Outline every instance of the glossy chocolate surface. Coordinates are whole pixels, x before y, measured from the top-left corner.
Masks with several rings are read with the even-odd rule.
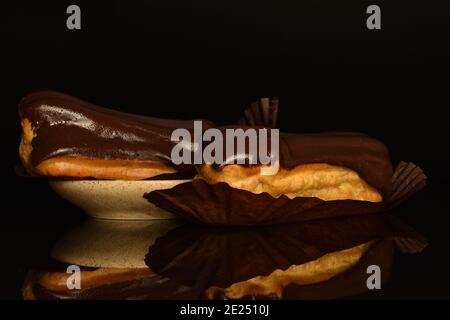
[[[170,162],[171,150],[175,143],[170,138],[173,130],[177,128],[185,128],[193,131],[193,121],[162,119],[130,114],[98,106],[68,95],[53,91],[41,90],[30,93],[21,100],[19,107],[19,113],[22,118],[26,118],[31,122],[36,134],[32,142],[33,148],[30,161],[34,166],[45,160],[53,157],[62,156],[84,157],[98,159],[114,159],[129,160],[133,159],[146,160],[160,160]],[[207,121],[203,121],[203,128],[213,125]]]

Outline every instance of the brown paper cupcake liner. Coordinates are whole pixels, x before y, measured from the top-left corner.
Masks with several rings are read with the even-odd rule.
[[[277,124],[278,104],[279,101],[278,98],[261,98],[259,101],[251,103],[251,104],[244,112],[244,116],[238,120],[238,125],[258,126],[262,126],[270,128],[276,128]]]
[[[225,183],[209,184],[200,178],[190,182],[184,183],[167,190],[155,191],[144,195],[150,202],[163,209],[176,214],[184,219],[209,225],[259,225],[278,224],[341,216],[378,212],[382,210],[383,204],[352,200],[324,201],[317,198],[299,197],[291,199],[283,195],[278,198],[273,197],[267,193],[255,194],[248,191],[233,188]]]
[[[388,200],[388,204],[389,208],[393,208],[397,206],[419,191],[426,186],[427,178],[422,169],[413,163],[411,162],[407,163],[402,160],[397,166],[394,172],[392,180],[392,192]]]
[[[233,188],[225,183],[209,184],[201,179],[196,179],[190,182],[180,184],[171,189],[154,191],[143,195],[147,200],[159,207],[175,214],[184,219],[208,225],[261,225],[278,224],[327,218],[380,212],[398,205],[425,186],[426,177],[418,166],[411,163],[400,162],[395,171],[392,181],[392,196],[386,201],[379,203],[374,203],[365,201],[345,200],[326,201],[312,197],[299,197],[291,199],[283,195],[278,198],[274,198],[267,193],[255,194],[248,191]]]

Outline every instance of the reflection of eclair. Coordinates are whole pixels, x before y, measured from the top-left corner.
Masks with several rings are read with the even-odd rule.
[[[285,270],[278,269],[266,276],[260,275],[244,281],[234,282],[224,289],[213,285],[205,290],[201,285],[187,286],[172,279],[157,274],[146,268],[82,268],[80,275],[79,289],[72,287],[68,288],[68,283],[73,285],[73,274],[60,270],[29,270],[22,287],[22,295],[25,300],[78,300],[143,299],[191,299],[204,298],[213,299],[272,298],[303,299],[323,299],[354,295],[365,291],[367,275],[366,269],[369,264],[378,264],[382,269],[383,281],[388,274],[393,252],[392,240],[385,239],[380,241],[372,241],[350,248],[326,254],[319,258],[299,265],[293,265]],[[229,269],[230,274],[235,270]]]
[[[67,95],[52,91],[42,90],[30,93],[22,99],[19,106],[22,128],[22,138],[19,150],[20,157],[25,167],[31,174],[52,177],[87,178],[106,179],[124,179],[135,180],[149,178],[163,174],[172,174],[182,169],[173,167],[170,160],[171,149],[174,145],[170,138],[173,130],[177,128],[193,129],[193,121],[170,120],[147,117],[129,114],[97,106]],[[203,121],[203,126],[208,127],[210,123]]]
[[[150,299],[183,298],[182,291],[176,292],[181,287],[177,283],[161,277],[157,275],[147,268],[99,268],[81,270],[80,275],[79,289],[75,287],[68,287],[67,283],[73,284],[71,277],[74,275],[63,271],[41,271],[33,270],[29,272],[25,280],[22,289],[22,293],[25,300],[87,300],[132,299]]]
[[[382,269],[380,284],[386,280],[391,268],[393,257],[393,250],[392,239],[387,238],[380,240],[375,240],[347,249],[327,254],[316,260],[299,265],[293,265],[284,271],[279,269],[266,276],[257,276],[248,280],[235,283],[226,288],[222,288],[214,286],[206,289],[206,297],[210,299],[246,299],[250,298],[293,299],[328,299],[344,297],[362,293],[367,290],[368,266],[375,265]]]
[[[374,202],[380,202],[389,195],[392,176],[392,167],[387,149],[382,143],[363,134],[355,133],[290,134],[281,133],[279,139],[279,170],[274,175],[261,175],[261,164],[252,166],[236,164],[218,166],[206,164],[199,166],[198,177],[203,179],[212,184],[224,182],[234,188],[245,190],[257,194],[266,192],[275,197],[285,195],[290,198],[301,197],[314,197],[324,200],[358,200]]]
[[[350,295],[366,291],[367,265],[377,264],[387,276],[393,253],[393,238],[400,234],[392,224],[389,216],[382,214],[373,214],[319,220],[273,226],[255,227],[236,227],[216,228],[181,226],[168,232],[151,246],[145,260],[150,269],[164,277],[189,287],[196,287],[207,298],[245,299],[252,298],[315,298],[313,292],[317,293],[316,297],[329,298]],[[322,286],[331,290],[321,290]]]

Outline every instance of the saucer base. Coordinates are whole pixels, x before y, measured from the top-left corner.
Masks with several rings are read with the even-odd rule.
[[[144,194],[155,190],[169,189],[179,184],[190,180],[140,180],[136,181],[122,180],[53,180],[49,182],[52,189],[60,196],[76,206],[84,210],[89,216],[100,219],[135,220],[170,219],[175,218],[173,214],[159,208],[152,204],[143,197]]]

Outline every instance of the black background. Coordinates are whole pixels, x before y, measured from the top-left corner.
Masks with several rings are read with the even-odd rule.
[[[0,298],[20,298],[21,277],[28,266],[45,253],[60,233],[83,219],[83,214],[53,195],[44,182],[16,177],[13,166],[18,162],[17,149],[20,138],[16,103],[31,89],[46,87],[62,91],[101,105],[156,117],[183,118],[205,117],[221,124],[231,123],[239,117],[247,103],[262,96],[275,95],[280,97],[279,127],[284,131],[301,132],[341,130],[365,132],[385,142],[390,150],[393,161],[403,160],[412,161],[421,166],[429,177],[429,187],[399,209],[398,214],[430,240],[430,246],[422,255],[397,257],[392,281],[381,291],[362,296],[366,298],[448,298],[449,259],[447,255],[449,240],[449,204],[448,187],[450,177],[447,109],[450,103],[450,13],[448,1],[315,1],[311,0],[279,2],[247,1],[114,1],[16,1],[12,4],[2,4],[0,28],[2,134],[3,198],[1,230],[1,265],[7,271],[1,273]],[[74,32],[66,28],[66,7],[70,4],[79,4],[82,12],[82,29]],[[366,27],[366,7],[377,3],[382,9],[382,30],[369,31]]]

